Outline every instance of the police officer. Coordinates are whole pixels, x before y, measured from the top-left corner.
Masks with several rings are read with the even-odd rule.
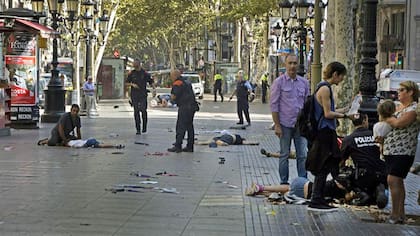
[[[183,79],[179,70],[175,69],[170,74],[171,80],[173,81],[171,93],[171,100],[175,101],[178,107],[178,113],[176,127],[176,139],[175,143],[173,147],[168,149],[169,152],[174,152],[178,153],[182,152],[193,152],[194,136],[194,132],[193,121],[195,112],[198,111],[198,105],[195,99],[195,96],[191,85],[188,81]],[[187,144],[185,148],[182,148],[182,143],[186,132],[188,132],[187,139]]]
[[[351,157],[355,166],[355,173],[352,182],[353,188],[357,188],[358,190],[367,194],[365,199],[361,202],[359,202],[360,205],[364,205],[369,202],[375,202],[381,209],[385,207],[388,199],[385,194],[385,188],[387,184],[385,169],[386,169],[385,164],[380,158],[380,151],[378,146],[375,142],[372,131],[368,129],[368,118],[366,114],[361,114],[359,115],[355,115],[352,121],[355,127],[354,132],[344,138],[342,144],[341,151],[343,160]]]
[[[236,88],[232,94],[229,99],[230,101],[235,94],[237,98],[237,112],[239,120],[240,121],[236,124],[242,125],[243,123],[243,112],[245,115],[245,117],[249,126],[251,123],[249,113],[249,109],[248,94],[249,94],[253,95],[252,91],[252,87],[250,83],[246,80],[244,80],[243,76],[243,72],[241,69],[237,74],[237,81]]]
[[[220,73],[218,70],[214,76],[214,102],[218,101],[217,100],[217,93],[219,94],[221,98],[221,102],[223,102],[224,97],[223,99],[222,89],[223,77]]]
[[[153,88],[153,96],[157,95],[156,94],[155,85],[149,73],[148,73],[142,68],[142,64],[137,58],[134,62],[134,67],[135,69],[130,72],[126,80],[127,84],[131,86],[131,102],[134,109],[134,114],[136,129],[137,130],[136,134],[140,136],[141,132],[146,133],[147,131],[147,91],[146,86],[148,82]],[[140,119],[140,111],[142,114],[142,120],[143,122],[142,131],[140,131],[141,120]]]
[[[267,89],[269,88],[268,79],[268,72],[266,72],[262,75],[261,80],[262,96],[262,103],[266,103],[266,99]]]

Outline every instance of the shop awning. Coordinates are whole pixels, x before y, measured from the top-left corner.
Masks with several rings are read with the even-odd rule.
[[[13,19],[15,20],[14,24],[19,24],[25,28],[27,28],[32,31],[37,31],[40,33],[41,37],[46,38],[52,37],[55,35],[59,35],[59,32],[53,30],[53,29],[39,23],[27,20],[21,19]],[[3,29],[7,29],[6,28],[4,25],[4,19],[0,19],[0,33]],[[14,28],[12,29],[16,29],[16,25],[12,27]]]

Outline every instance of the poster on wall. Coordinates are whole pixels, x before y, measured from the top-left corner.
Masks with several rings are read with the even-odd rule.
[[[36,92],[35,94],[36,85],[36,35],[24,32],[12,32],[7,34],[5,40],[5,76],[9,81],[12,94],[12,105],[20,104],[21,105],[35,105],[36,99]]]

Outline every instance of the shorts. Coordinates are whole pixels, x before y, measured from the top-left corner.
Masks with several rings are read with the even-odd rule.
[[[396,176],[404,179],[407,177],[409,170],[412,165],[414,161],[414,156],[402,155],[385,155],[385,161],[387,174],[390,175]]]
[[[289,193],[292,195],[295,195],[302,198],[305,198],[304,193],[304,185],[310,181],[306,178],[302,177],[297,177],[291,182],[290,189]]]
[[[95,148],[99,147],[99,143],[96,139],[92,138],[88,139],[87,139],[85,144],[84,147],[93,147]]]

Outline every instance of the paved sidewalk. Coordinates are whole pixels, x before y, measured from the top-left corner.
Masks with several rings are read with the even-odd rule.
[[[342,207],[338,212],[325,214],[308,213],[305,206],[287,205],[273,205],[260,198],[243,196],[244,189],[253,181],[268,184],[278,184],[278,160],[273,158],[262,158],[258,152],[261,147],[271,150],[278,150],[278,141],[271,131],[266,129],[272,122],[268,106],[260,104],[258,100],[250,105],[252,125],[248,130],[233,130],[250,140],[261,142],[260,146],[236,146],[213,148],[195,145],[195,153],[166,153],[175,137],[176,108],[149,109],[149,132],[136,137],[132,112],[126,100],[107,100],[100,102],[98,109],[100,115],[97,119],[82,118],[82,137],[93,137],[108,143],[122,143],[126,145],[126,149],[76,149],[57,147],[40,147],[35,144],[38,139],[48,136],[53,124],[41,124],[39,130],[12,130],[12,137],[0,137],[0,235],[198,235],[400,235],[420,235],[420,227],[416,226],[370,223],[368,215]],[[204,140],[214,135],[211,131],[226,129],[237,122],[235,102],[215,103],[206,99],[195,120],[197,139]],[[420,176],[410,175],[407,182],[407,213],[420,215],[419,206],[415,204],[416,197],[415,192],[420,184]],[[138,192],[113,192],[104,190],[118,184],[127,184],[177,189],[178,194],[161,192],[153,189],[130,189]],[[146,179],[130,175],[133,170],[156,177],[149,180],[159,182],[154,185],[139,184]],[[291,178],[296,175],[295,160],[290,160]],[[164,171],[178,176],[163,176],[154,174]],[[134,140],[150,144],[149,146],[134,144]],[[226,158],[224,164],[219,164],[219,158]]]

